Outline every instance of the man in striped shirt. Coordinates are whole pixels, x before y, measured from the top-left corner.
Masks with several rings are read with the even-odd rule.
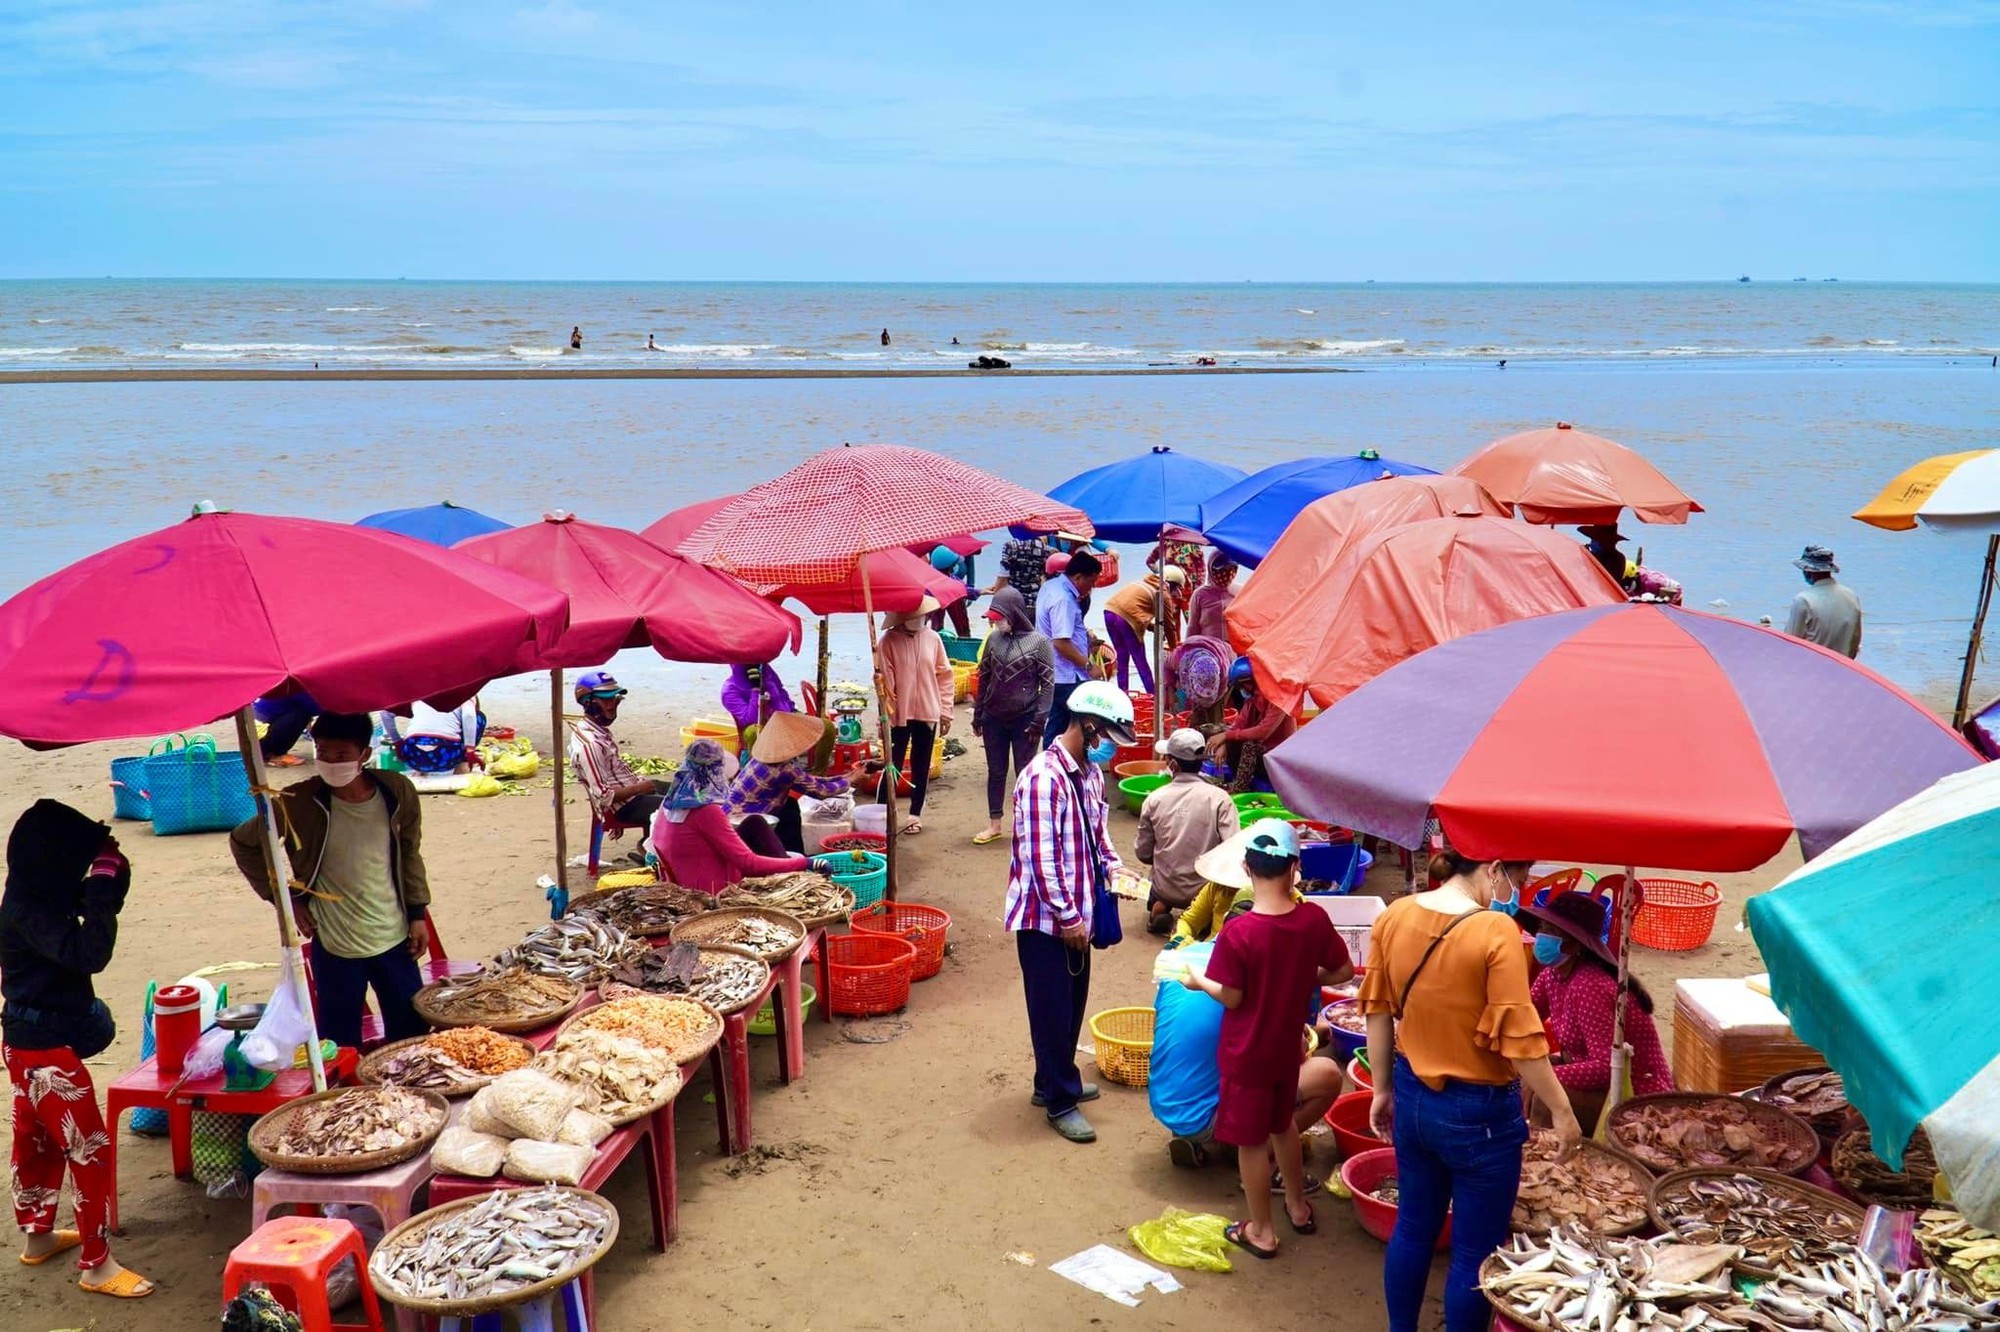
[[[1035,1066],[1033,1103],[1045,1109],[1052,1128],[1067,1140],[1087,1144],[1097,1136],[1077,1104],[1098,1098],[1098,1087],[1082,1082],[1075,1055],[1087,1007],[1095,889],[1121,865],[1106,828],[1107,809],[1101,767],[1121,744],[1134,744],[1133,711],[1129,697],[1107,684],[1092,681],[1078,686],[1070,699],[1068,726],[1022,772],[1016,786],[1011,866],[1003,921],[1015,938],[1022,973]]]
[[[623,758],[611,729],[626,691],[609,672],[593,671],[578,677],[573,690],[585,716],[572,730],[570,758],[578,780],[583,784],[596,818],[603,824],[644,827],[662,802],[667,784],[638,775]]]

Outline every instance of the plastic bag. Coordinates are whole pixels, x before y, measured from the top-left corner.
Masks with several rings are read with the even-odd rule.
[[[612,1133],[615,1127],[610,1121],[591,1111],[580,1108],[571,1110],[565,1118],[556,1140],[563,1143],[588,1146],[594,1148]]]
[[[1230,1223],[1227,1218],[1212,1214],[1194,1214],[1170,1207],[1160,1217],[1133,1225],[1128,1232],[1129,1239],[1150,1259],[1173,1266],[1216,1272],[1233,1271],[1224,1234]]]
[[[218,1028],[212,1028],[203,1033],[184,1059],[184,1075],[189,1078],[206,1078],[222,1071],[226,1051],[236,1033]]]
[[[509,1139],[516,1135],[509,1125],[494,1112],[491,1085],[478,1090],[468,1103],[462,1122],[464,1127],[479,1134]]]
[[[842,822],[851,819],[854,806],[852,796],[841,795],[824,798],[801,795],[798,800],[803,823],[823,823]]]
[[[496,778],[523,780],[535,777],[539,771],[541,757],[530,747],[525,753],[516,751],[499,754],[487,761],[487,772]]]
[[[384,1236],[384,1229],[380,1216],[373,1208],[363,1205],[329,1204],[323,1210],[327,1217],[349,1221],[360,1233],[365,1249],[371,1252]],[[328,1276],[326,1283],[328,1309],[338,1310],[359,1298],[361,1277],[355,1259],[350,1256],[342,1260]]]
[[[432,1164],[439,1172],[478,1178],[489,1178],[498,1173],[505,1162],[510,1145],[507,1138],[460,1125],[453,1125],[444,1129],[434,1143],[431,1155]]]
[[[503,1075],[490,1085],[489,1112],[506,1125],[516,1137],[554,1142],[568,1113],[580,1104],[583,1095],[575,1086],[560,1081],[537,1069],[524,1067]]]
[[[468,798],[484,798],[504,794],[507,788],[502,782],[488,774],[481,773],[470,775],[463,786],[457,792],[458,796]]]
[[[595,1149],[587,1146],[519,1138],[510,1145],[504,1167],[506,1177],[523,1182],[560,1184],[577,1187],[595,1156]]]
[[[296,977],[302,974],[303,962],[301,951],[297,947],[285,950],[279,982],[257,1026],[244,1037],[240,1052],[250,1064],[265,1071],[280,1072],[293,1068],[297,1049],[316,1034],[310,1015],[301,1008],[298,997],[302,988]]]

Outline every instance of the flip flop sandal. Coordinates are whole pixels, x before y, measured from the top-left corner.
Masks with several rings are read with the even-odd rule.
[[[1304,1185],[1301,1193],[1308,1197],[1315,1196],[1321,1192],[1324,1186],[1323,1181],[1309,1171],[1304,1173]],[[1270,1192],[1275,1196],[1283,1195],[1285,1190],[1281,1171],[1273,1169]]]
[[[905,836],[913,836],[921,834],[924,827],[919,819],[911,819],[903,825],[900,835]]]
[[[1268,1250],[1256,1246],[1247,1236],[1247,1221],[1238,1221],[1225,1228],[1224,1237],[1229,1243],[1246,1251],[1260,1260],[1272,1260],[1277,1256],[1279,1251],[1275,1246]]]
[[[56,1240],[56,1247],[39,1256],[19,1255],[19,1260],[22,1265],[33,1267],[42,1265],[61,1254],[71,1251],[81,1246],[83,1241],[80,1232],[75,1230],[58,1230],[53,1233]]]
[[[122,1299],[142,1298],[154,1293],[155,1285],[151,1281],[128,1269],[124,1269],[116,1276],[101,1284],[85,1285],[79,1282],[79,1288],[90,1293],[96,1293]]]
[[[986,845],[998,840],[1002,833],[981,831],[972,838],[972,844],[980,846]]]
[[[1301,1236],[1311,1235],[1317,1233],[1316,1214],[1312,1205],[1309,1201],[1307,1205],[1308,1219],[1303,1225],[1291,1219],[1289,1208],[1285,1208],[1287,1221],[1294,1233]]]

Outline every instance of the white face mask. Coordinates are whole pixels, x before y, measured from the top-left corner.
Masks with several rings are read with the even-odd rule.
[[[359,761],[333,762],[322,760],[315,760],[315,767],[317,774],[329,787],[338,790],[354,782],[363,770]]]

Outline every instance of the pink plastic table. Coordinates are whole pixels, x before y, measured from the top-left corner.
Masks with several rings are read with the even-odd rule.
[[[376,1213],[385,1233],[420,1211],[414,1200],[434,1174],[428,1149],[405,1163],[363,1173],[344,1175],[302,1174],[269,1167],[259,1173],[253,1185],[252,1231],[264,1224],[276,1209],[291,1207],[318,1209],[335,1204],[370,1208]],[[397,1326],[405,1332],[420,1332],[422,1320],[413,1310],[394,1309]]]

